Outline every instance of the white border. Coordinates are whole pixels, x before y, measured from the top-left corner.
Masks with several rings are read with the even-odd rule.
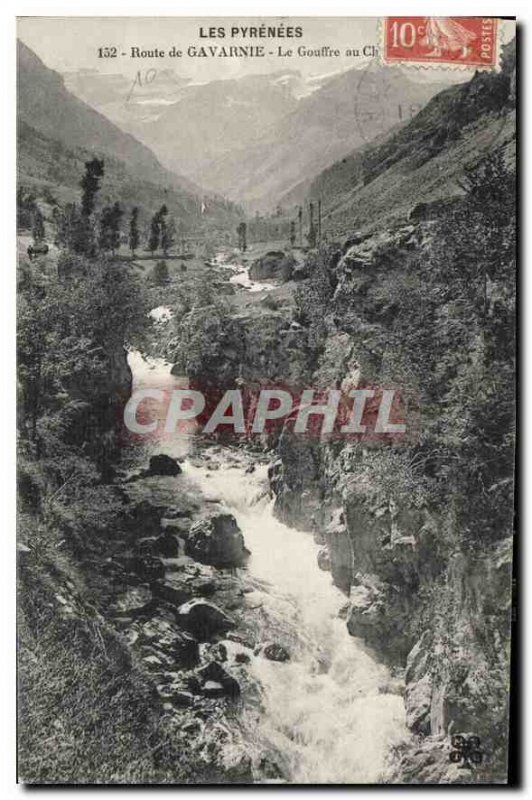
[[[2,368],[2,406],[3,440],[0,447],[2,500],[1,510],[2,518],[0,573],[0,607],[2,654],[0,661],[2,696],[0,734],[0,785],[2,798],[11,798],[23,791],[23,787],[15,785],[15,676],[14,643],[15,639],[14,518],[15,415],[14,411],[15,363],[14,359],[15,293],[15,103],[15,16],[357,16],[426,15],[487,16],[516,15],[525,29],[521,42],[523,51],[531,15],[530,4],[523,1],[507,4],[488,2],[424,2],[384,3],[376,0],[366,5],[338,0],[329,0],[319,3],[312,0],[269,0],[260,3],[255,0],[227,0],[223,4],[214,0],[152,0],[129,0],[101,2],[49,2],[4,0],[0,13],[1,104],[2,208],[0,218],[3,265],[0,275],[0,348]],[[521,403],[523,414],[532,401],[530,390],[530,371],[526,370],[528,354],[532,353],[532,315],[526,311],[532,307],[531,282],[527,279],[526,244],[523,239],[521,258],[522,325],[524,329],[521,344],[521,382],[524,395]],[[526,621],[530,616],[530,591],[524,604],[525,573],[530,574],[530,547],[526,547],[528,512],[527,498],[532,497],[532,471],[526,472],[527,460],[522,458],[521,493],[525,514],[521,527],[521,557],[527,556],[521,570],[521,615]],[[529,93],[521,89],[521,101],[523,117],[521,134],[524,151],[526,123],[530,115],[526,103]],[[530,61],[524,51],[522,58],[521,86],[526,87]],[[531,716],[530,694],[523,691],[523,717],[525,724]],[[476,797],[489,792],[490,797],[509,790],[472,788]],[[526,426],[521,439],[528,455],[531,443],[530,427]],[[299,789],[300,793],[314,797],[327,793],[331,789],[321,788],[317,790]],[[52,789],[45,794],[67,797],[77,789]],[[522,233],[531,227],[532,221],[525,208],[521,222]],[[373,789],[347,787],[341,792],[368,795]],[[522,644],[523,660],[521,674],[524,681],[530,662]],[[234,789],[236,797],[253,796],[254,789]],[[152,789],[120,789],[134,792],[136,797],[144,797]],[[523,745],[523,776],[526,786],[529,777]],[[200,798],[214,790],[194,788],[195,797]],[[453,797],[465,796],[469,789],[453,789]],[[416,790],[416,797],[426,796],[431,789]],[[188,792],[187,787],[174,787],[176,792]],[[89,788],[84,796],[103,790]],[[526,167],[524,178],[530,178],[530,167]],[[224,796],[230,796],[234,791],[225,789]],[[521,633],[524,637],[526,625],[522,624]],[[525,179],[520,192],[525,195]],[[275,788],[275,793],[291,791]]]

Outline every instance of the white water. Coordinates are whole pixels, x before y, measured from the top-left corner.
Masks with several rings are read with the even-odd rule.
[[[270,291],[276,288],[276,284],[252,281],[249,275],[249,267],[235,262],[229,261],[227,256],[219,252],[213,261],[220,267],[233,273],[229,280],[232,285],[245,289],[251,292]]]
[[[230,464],[223,454],[218,456],[218,470],[208,470],[186,461],[182,466],[186,476],[200,487],[207,496],[219,498],[236,518],[252,554],[247,569],[253,584],[249,615],[256,614],[258,638],[284,644],[292,655],[287,663],[272,662],[260,655],[252,656],[250,667],[261,688],[261,706],[257,722],[255,710],[247,712],[250,753],[266,749],[282,755],[282,761],[288,768],[290,783],[373,783],[382,779],[387,753],[405,736],[403,699],[386,691],[391,681],[388,671],[364,651],[360,643],[348,634],[345,622],[337,615],[347,598],[332,584],[330,574],[319,569],[313,535],[289,528],[274,517],[272,503],[267,493],[266,467],[260,466],[251,475],[245,472],[247,461],[244,454]],[[133,351],[128,357],[136,385],[168,386],[173,380],[168,363],[158,359],[145,359]],[[189,451],[189,437],[159,440],[157,451],[180,457]]]
[[[288,663],[277,663],[260,656],[253,658],[251,667],[262,687],[263,710],[256,733],[257,739],[267,742],[289,762],[291,783],[371,783],[381,780],[387,754],[405,735],[402,697],[385,692],[390,677],[386,669],[374,661],[348,633],[345,622],[338,617],[339,610],[345,603],[346,597],[332,585],[330,574],[319,570],[316,560],[316,546],[311,535],[289,528],[274,518],[271,501],[264,496],[265,473],[263,468],[249,476],[242,468],[223,466],[214,473],[187,463],[184,471],[208,493],[221,498],[236,518],[252,555],[247,569],[259,588],[253,594],[253,603],[259,606],[263,624],[268,619],[270,640],[288,644],[293,659]],[[256,495],[263,498],[254,503]]]

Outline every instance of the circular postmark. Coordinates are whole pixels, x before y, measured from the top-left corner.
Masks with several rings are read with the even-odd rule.
[[[354,115],[361,139],[366,143],[386,134],[395,126],[409,121],[420,111],[424,103],[406,99],[398,94],[394,81],[387,78],[386,71],[391,68],[384,67],[378,58],[374,58],[362,70],[355,89]]]

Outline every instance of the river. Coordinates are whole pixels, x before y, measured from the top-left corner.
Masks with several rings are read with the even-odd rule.
[[[246,471],[249,461],[244,453],[230,457],[217,447],[214,468],[201,465],[201,458],[186,458],[182,466],[185,476],[208,495],[217,497],[236,518],[251,554],[246,570],[254,590],[251,599],[255,607],[260,637],[286,645],[292,660],[283,663],[271,661],[250,651],[250,669],[260,688],[260,704],[243,711],[243,725],[249,736],[250,752],[265,747],[280,754],[291,783],[374,783],[385,778],[386,759],[392,747],[406,736],[403,699],[391,690],[391,680],[387,669],[366,652],[361,643],[349,635],[344,620],[338,615],[347,598],[332,583],[330,573],[318,569],[313,534],[289,528],[274,517],[272,500],[267,489],[266,465],[259,465],[252,474]],[[145,361],[136,353],[130,356],[136,385],[168,386],[170,365],[161,360]],[[173,441],[167,438],[157,444],[158,450],[181,457],[187,454],[190,437]]]

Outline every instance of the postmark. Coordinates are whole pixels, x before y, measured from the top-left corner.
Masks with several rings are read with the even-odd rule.
[[[408,122],[422,109],[424,103],[420,101],[406,101],[397,97],[396,88],[391,80],[386,80],[386,75],[378,58],[373,58],[368,62],[367,66],[360,70],[360,76],[356,86],[354,105],[354,116],[361,139],[364,143],[368,143],[385,134],[395,126]]]
[[[383,26],[383,62],[388,63],[397,63],[430,66],[451,66],[457,68],[495,69],[498,65],[498,18],[485,17],[386,17]]]

